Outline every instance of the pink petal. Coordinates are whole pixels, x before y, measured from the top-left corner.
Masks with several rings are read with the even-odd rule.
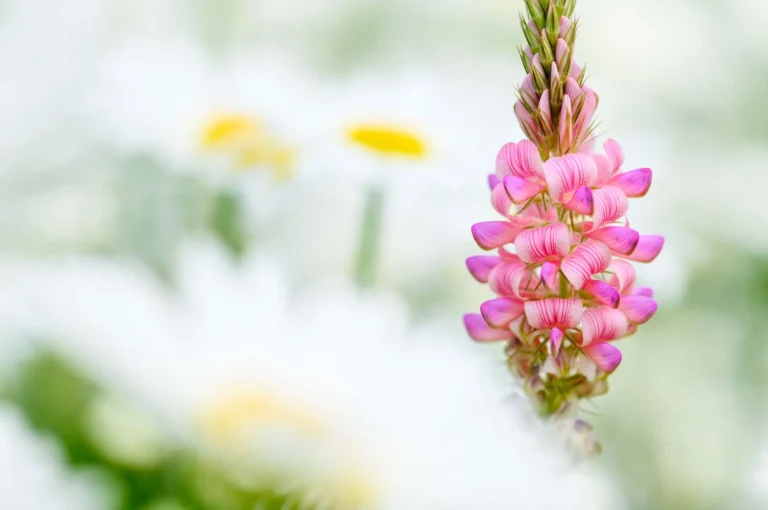
[[[496,174],[497,178],[502,179],[506,176],[513,174],[513,165],[516,159],[516,145],[513,141],[502,146],[497,155],[496,162]]]
[[[628,200],[623,191],[618,188],[611,186],[606,186],[596,190],[593,193],[595,205],[593,219],[593,228],[598,228],[604,224],[614,222],[626,214],[628,207]]]
[[[584,186],[590,186],[594,181],[597,175],[597,168],[594,162],[590,157],[580,154],[568,154],[564,156],[550,158],[544,165],[544,173],[549,188],[550,194],[556,201],[561,202],[565,193],[570,193]]]
[[[594,202],[592,190],[587,185],[578,189],[569,202],[565,204],[565,208],[576,212],[583,215],[592,215],[594,210]]]
[[[542,265],[541,270],[540,276],[545,285],[550,289],[554,289],[555,287],[559,269],[557,265],[551,262],[547,262]]]
[[[648,168],[642,168],[615,175],[607,184],[615,186],[623,191],[627,197],[634,198],[642,197],[646,195],[652,183],[652,170]]]
[[[600,342],[583,347],[582,350],[586,356],[590,358],[601,370],[607,373],[612,373],[618,367],[622,360],[621,352],[614,346],[606,342]]]
[[[598,308],[590,308],[584,311],[582,322],[582,326],[583,336],[582,345],[587,345],[596,342],[615,340],[624,337],[627,332],[628,324],[627,319],[624,314],[619,310],[607,307],[600,307]]]
[[[564,95],[559,118],[559,131],[560,145],[564,152],[572,146],[574,141],[574,123],[571,99],[568,95]]]
[[[595,162],[597,167],[597,176],[594,185],[599,186],[601,185],[613,175],[614,169],[611,161],[609,157],[601,154],[593,153],[591,156]]]
[[[563,336],[564,336],[563,331],[558,328],[553,328],[550,332],[550,342],[551,354],[556,357],[559,355],[562,344]]]
[[[572,57],[570,66],[569,77],[571,77],[577,80],[581,74],[582,73],[582,69],[576,61],[574,57],[573,59]]]
[[[608,267],[611,261],[611,253],[609,247],[598,241],[592,240],[588,240],[574,248],[572,253],[563,260],[561,266],[561,270],[571,284],[576,290],[580,290],[587,281],[591,279],[592,275],[602,272]]]
[[[550,101],[550,93],[548,89],[542,93],[540,100],[538,104],[538,110],[543,122],[543,128],[546,133],[552,130],[552,119]]]
[[[502,261],[501,257],[480,255],[469,257],[466,261],[466,265],[469,271],[476,280],[482,283],[487,283],[491,271]]]
[[[525,265],[521,263],[505,261],[494,268],[490,273],[488,277],[488,282],[491,290],[499,296],[515,297],[519,299],[522,297],[520,289],[523,279],[526,275],[530,276],[531,272],[527,270]]]
[[[556,327],[563,329],[568,329],[577,327],[582,318],[584,312],[581,300],[574,298],[567,299],[559,298],[550,298],[548,299],[526,301],[524,304],[525,316],[530,326],[536,329],[548,329]]]
[[[571,24],[571,21],[565,16],[561,16],[560,20],[559,21],[559,36],[560,38],[564,37],[570,28]]]
[[[499,178],[494,174],[490,174],[488,177],[488,184],[490,189],[492,190],[501,182]]]
[[[495,328],[508,328],[509,324],[516,319],[522,316],[524,312],[523,301],[516,299],[503,297],[494,299],[484,302],[481,306],[481,314],[488,324]]]
[[[466,314],[463,318],[465,327],[471,338],[479,342],[489,342],[511,340],[515,338],[514,333],[507,329],[497,329],[491,328],[480,314]]]
[[[516,225],[507,221],[490,221],[488,222],[481,222],[472,226],[472,233],[475,240],[482,249],[488,250],[498,248],[506,244],[514,242],[521,229]]]
[[[523,140],[517,144],[517,152],[516,163],[514,167],[514,174],[520,177],[527,178],[543,178],[544,175],[543,164],[540,153],[536,145],[529,140]]]
[[[536,140],[542,144],[544,141],[538,128],[537,123],[521,101],[517,101],[514,107],[514,111],[521,127],[526,136],[531,139]]]
[[[589,87],[586,86],[582,88],[582,92],[584,99],[580,114],[574,123],[580,136],[585,134],[587,129],[593,118],[598,105],[598,95]]]
[[[522,230],[515,240],[515,248],[517,253],[521,260],[528,263],[541,262],[551,259],[558,260],[567,255],[570,247],[570,233],[568,227],[562,223],[554,223],[541,227]]]
[[[512,203],[519,204],[524,203],[542,191],[546,187],[542,184],[540,184],[515,176],[506,176],[503,181],[505,192]]]
[[[603,242],[614,252],[621,255],[628,255],[636,249],[640,237],[638,232],[630,228],[613,226],[594,230],[588,233],[587,237]]]
[[[621,299],[621,303],[619,308],[630,322],[637,324],[642,324],[646,322],[656,313],[658,306],[655,300],[651,298],[642,296],[633,295],[631,296],[625,296]]]
[[[566,82],[565,89],[565,94],[569,96],[571,100],[572,104],[577,104],[577,101],[581,95],[581,89],[579,86],[577,81],[573,78],[569,77]]]
[[[536,92],[532,76],[529,73],[523,80],[520,88],[520,92],[521,98],[531,109],[535,108],[538,104],[538,96]]]
[[[641,235],[637,247],[627,258],[634,261],[645,263],[651,262],[658,256],[664,245],[664,237],[656,235]]]
[[[491,194],[491,203],[495,210],[501,215],[505,217],[509,217],[510,211],[513,205],[513,204],[503,184],[499,184],[493,188]]]
[[[603,146],[607,156],[611,162],[612,169],[614,174],[619,171],[624,161],[624,154],[620,144],[613,139],[608,139]]]
[[[617,288],[621,294],[623,294],[634,286],[636,278],[635,270],[631,263],[621,259],[614,259],[609,270],[614,274],[609,279],[608,283]]]
[[[598,303],[615,308],[619,307],[620,299],[620,295],[617,289],[609,284],[599,280],[590,279],[583,287],[583,290],[592,295]]]
[[[636,296],[641,296],[651,298],[655,297],[654,296],[654,292],[652,288],[650,287],[635,287],[633,291],[633,295]]]

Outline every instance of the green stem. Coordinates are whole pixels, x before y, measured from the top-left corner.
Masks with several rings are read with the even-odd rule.
[[[365,208],[362,220],[359,245],[355,271],[355,278],[360,287],[365,288],[372,286],[375,280],[377,263],[381,233],[381,228],[384,203],[384,191],[378,186],[374,185],[368,190]]]

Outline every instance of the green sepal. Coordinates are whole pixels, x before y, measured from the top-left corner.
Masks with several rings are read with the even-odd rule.
[[[538,29],[544,28],[546,17],[546,13],[540,4],[539,0],[525,0],[526,9],[530,18],[534,20]]]
[[[549,4],[546,20],[546,25],[545,27],[549,41],[550,45],[554,45],[559,36],[560,27],[559,24],[560,16],[559,16],[553,0]]]

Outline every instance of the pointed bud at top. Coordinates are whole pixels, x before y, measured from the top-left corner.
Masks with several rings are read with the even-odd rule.
[[[560,112],[559,127],[560,146],[561,154],[567,153],[573,144],[573,115],[571,102],[569,96],[564,96],[562,107]]]
[[[558,68],[557,63],[552,63],[550,77],[551,103],[554,111],[558,113],[563,101],[564,91],[562,82]]]
[[[562,36],[562,37],[571,49],[572,53],[575,46],[575,41],[578,28],[578,21],[572,22],[566,31]]]
[[[518,47],[518,52],[522,63],[526,73],[531,73],[531,65],[533,56],[530,48],[526,46],[526,48]]]
[[[529,111],[534,111],[538,106],[538,96],[535,89],[532,76],[529,73],[524,79],[521,85],[519,93],[520,95],[520,99]]]
[[[534,21],[539,29],[544,28],[545,23],[545,19],[546,13],[539,0],[525,0],[526,8],[529,15]]]
[[[545,73],[540,54],[536,54],[533,59],[532,64],[532,75],[534,83],[537,93],[541,93],[548,88],[549,84]]]
[[[563,16],[562,15],[559,21],[559,36],[560,38],[564,38],[566,33],[567,33],[571,26],[571,22],[567,17]]]
[[[570,18],[573,14],[575,10],[576,4],[576,0],[565,0],[562,14],[567,17]]]
[[[541,60],[542,64],[545,69],[549,68],[552,63],[555,59],[555,56],[552,44],[549,41],[547,35],[546,30],[542,30],[540,35],[541,45]]]
[[[520,12],[520,21],[521,27],[527,42],[530,47],[535,54],[539,51],[540,47],[537,34],[537,30],[532,30],[522,14]]]
[[[563,76],[568,76],[569,72],[572,52],[566,42],[561,38],[557,40],[555,48],[555,61],[558,67],[562,72]]]
[[[554,0],[551,0],[548,8],[545,27],[547,36],[550,44],[554,45],[559,36],[560,26],[560,17],[555,6]]]
[[[541,127],[547,137],[553,130],[551,109],[550,90],[545,90],[542,94],[538,106],[539,112],[539,116],[541,120]]]

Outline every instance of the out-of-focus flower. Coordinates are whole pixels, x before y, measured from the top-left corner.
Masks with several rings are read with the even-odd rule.
[[[97,510],[105,508],[107,502],[96,485],[97,480],[91,478],[84,473],[80,474],[69,472],[63,462],[59,451],[53,442],[34,435],[28,428],[16,411],[7,406],[1,406],[0,411],[0,504],[1,508],[33,510],[55,510],[90,509]]]
[[[105,382],[140,394],[185,437],[204,443],[206,451],[232,466],[239,483],[251,485],[268,480],[282,480],[291,490],[301,486],[311,501],[340,504],[342,508],[402,509],[447,508],[507,509],[511,500],[540,509],[618,508],[608,486],[568,466],[561,454],[512,401],[500,367],[482,357],[476,345],[451,340],[451,332],[438,327],[410,328],[401,303],[391,296],[361,294],[347,284],[294,296],[276,266],[256,257],[237,267],[216,249],[198,247],[183,254],[175,279],[177,290],[166,289],[142,271],[122,264],[92,261],[15,270],[9,285],[39,318],[29,326],[54,332],[82,362]],[[555,482],[558,491],[547,490]]]
[[[425,143],[418,135],[399,127],[368,124],[358,124],[350,127],[348,131],[348,137],[351,142],[358,144],[382,156],[399,156],[420,159],[427,156],[427,148]]]
[[[651,288],[635,287],[636,273],[629,261],[650,262],[657,257],[664,244],[664,237],[642,235],[630,228],[626,216],[630,198],[644,197],[650,187],[653,173],[647,167],[623,172],[624,153],[618,143],[610,139],[604,145],[605,155],[593,152],[592,120],[598,103],[597,94],[584,84],[584,73],[572,55],[578,25],[571,20],[575,1],[550,1],[546,12],[538,0],[529,0],[526,4],[530,20],[520,19],[529,45],[519,52],[528,74],[519,90],[520,99],[515,109],[520,124],[530,140],[504,145],[498,153],[495,174],[489,177],[492,206],[506,219],[475,224],[471,230],[478,245],[485,250],[498,250],[498,256],[475,256],[467,260],[468,269],[479,282],[487,283],[498,297],[482,304],[480,314],[465,315],[465,325],[471,337],[479,342],[506,341],[510,369],[521,378],[539,411],[546,416],[565,413],[579,399],[600,396],[607,391],[607,378],[621,363],[621,353],[611,342],[632,334],[655,314],[657,307]],[[505,247],[514,245],[514,254]]]

